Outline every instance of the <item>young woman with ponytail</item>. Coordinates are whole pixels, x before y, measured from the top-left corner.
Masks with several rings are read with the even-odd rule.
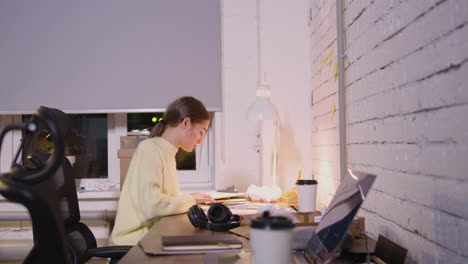
[[[133,156],[121,191],[115,224],[109,241],[110,245],[135,245],[161,217],[187,212],[190,207],[196,203],[209,202],[215,202],[209,195],[199,193],[187,194],[180,193],[176,167],[175,156],[179,148],[191,153],[202,140],[209,127],[210,117],[204,105],[198,100],[192,97],[181,97],[170,104],[164,114],[162,119],[153,129],[148,139],[140,142]]]

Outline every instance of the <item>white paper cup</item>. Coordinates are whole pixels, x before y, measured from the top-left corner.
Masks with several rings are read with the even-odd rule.
[[[317,189],[318,182],[315,180],[308,179],[305,179],[301,180],[297,180],[296,184],[297,188],[299,207],[299,211],[302,212],[314,212],[315,210],[316,199]]]
[[[291,220],[285,217],[270,217],[266,211],[262,217],[258,217],[252,220],[250,228],[250,240],[253,252],[254,264],[262,264],[266,263],[271,264],[288,264],[291,262],[292,254],[292,232],[294,225]]]

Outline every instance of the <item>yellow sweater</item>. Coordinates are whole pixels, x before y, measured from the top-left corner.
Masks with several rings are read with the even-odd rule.
[[[178,184],[175,156],[177,152],[177,148],[166,140],[160,137],[156,137],[147,139],[139,143],[132,159],[121,191],[115,223],[109,242],[110,245],[135,245],[147,232],[155,222],[162,217],[186,212],[195,202],[191,195],[181,193]]]

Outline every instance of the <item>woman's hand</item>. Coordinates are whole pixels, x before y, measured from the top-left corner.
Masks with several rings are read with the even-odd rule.
[[[210,195],[202,193],[193,193],[191,194],[195,200],[197,204],[202,203],[216,203],[216,202]]]

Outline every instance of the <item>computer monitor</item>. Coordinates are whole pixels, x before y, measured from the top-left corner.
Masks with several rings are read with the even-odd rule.
[[[374,181],[376,176],[368,173],[349,171],[344,178],[338,188],[327,210],[324,214],[315,232],[309,241],[304,253],[305,257],[309,263],[321,264],[328,263],[335,255],[347,231],[369,191]]]

